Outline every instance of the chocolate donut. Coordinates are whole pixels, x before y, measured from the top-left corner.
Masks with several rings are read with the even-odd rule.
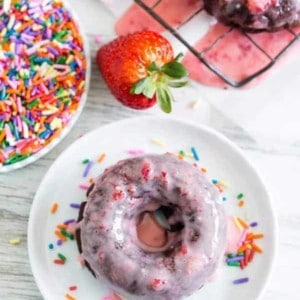
[[[300,0],[204,0],[205,8],[209,13],[225,24],[237,26],[247,31],[275,31],[284,27],[288,27],[300,24]]]
[[[87,202],[82,205],[78,224],[77,239],[82,257],[96,278],[100,280],[106,280],[115,290],[120,292],[124,290],[140,297],[147,296],[151,299],[178,299],[191,294],[202,287],[211,277],[215,272],[224,253],[226,244],[226,217],[216,189],[198,168],[182,160],[171,154],[163,155],[150,155],[123,160],[105,170],[103,174],[98,177],[88,193]],[[148,225],[153,227],[149,230],[144,231]]]

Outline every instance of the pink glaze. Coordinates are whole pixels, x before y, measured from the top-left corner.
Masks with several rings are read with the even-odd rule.
[[[268,64],[270,60],[259,50],[253,44],[240,30],[235,29],[224,38],[216,43],[214,47],[206,51],[205,58],[231,79],[237,81],[241,81],[262,68]],[[205,85],[214,86],[223,88],[227,87],[226,83],[211,71],[192,54],[188,53],[183,60],[184,65],[188,68],[190,77],[199,82]],[[269,56],[274,57],[293,39],[293,35],[286,30],[282,30],[274,33],[264,33],[248,34],[252,39],[267,52]],[[217,25],[212,26],[208,33],[200,40],[196,43],[195,47],[198,51],[202,51],[208,47],[222,34],[226,32],[229,28],[219,23],[215,24]],[[259,83],[265,73],[250,83],[252,85]]]
[[[133,4],[129,9],[116,24],[115,30],[118,35],[124,35],[138,31],[149,29],[157,32],[161,32],[166,30],[146,12],[139,5]],[[185,21],[195,12],[200,9],[203,5],[202,1],[196,0],[164,0],[154,8],[154,11],[163,19],[169,24],[173,26],[177,26]],[[150,7],[152,7],[158,0],[145,0],[144,3]]]
[[[232,217],[228,217],[227,230],[227,245],[225,253],[227,254],[230,253],[236,253],[238,246],[242,233],[238,228],[234,222],[233,223]]]
[[[226,218],[223,206],[219,200],[219,195],[215,187],[199,169],[171,154],[164,155],[150,155],[124,160],[105,170],[105,172],[95,180],[95,184],[89,194],[84,211],[83,219],[79,224],[81,231],[82,256],[88,263],[98,279],[105,280],[117,291],[125,290],[140,297],[147,296],[151,299],[162,300],[180,299],[198,290],[209,280],[219,266],[225,252],[227,228]],[[139,240],[137,226],[140,217],[145,213],[155,211],[162,206],[167,207],[172,211],[167,218],[169,226],[184,224],[180,228],[167,233],[167,241],[155,247],[150,242],[150,248]],[[156,228],[157,234],[161,235],[160,229]]]
[[[205,54],[205,58],[231,79],[235,81],[241,81],[267,65],[270,61],[263,53],[256,48],[240,30],[236,29],[231,32],[227,37],[216,43],[216,45]],[[202,1],[194,0],[166,0],[161,2],[154,10],[158,14],[172,26],[177,26],[181,24],[194,13],[203,6]],[[137,5],[133,4],[129,9],[119,20],[116,25],[116,31],[118,35],[122,35],[145,29],[149,29],[160,32],[164,31],[163,27],[153,19],[150,15]],[[191,78],[202,84],[222,88],[228,88],[227,84],[204,65],[193,54],[189,53],[184,57],[183,62],[188,69]],[[274,57],[293,39],[293,35],[285,29],[271,33],[266,32],[253,34],[248,34],[252,39],[267,52],[270,57]],[[228,30],[228,27],[218,23],[212,26],[205,36],[194,45],[199,52],[211,45],[220,35]],[[247,3],[254,10],[264,10],[271,5],[275,5],[273,0],[252,0]],[[252,81],[249,86],[257,85],[269,72],[266,72]],[[150,6],[155,4],[157,0],[148,0],[144,2]],[[297,33],[300,33],[300,27],[292,29]],[[299,49],[293,53],[299,52]],[[275,69],[272,66],[271,70]]]

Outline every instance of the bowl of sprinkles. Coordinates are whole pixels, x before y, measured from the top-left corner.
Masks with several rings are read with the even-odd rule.
[[[0,5],[0,172],[5,172],[20,168],[35,161],[50,151],[63,139],[73,126],[82,110],[87,98],[90,65],[88,44],[81,30],[77,19],[65,3],[59,0],[5,0]]]

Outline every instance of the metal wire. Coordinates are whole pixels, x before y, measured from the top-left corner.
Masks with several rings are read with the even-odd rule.
[[[179,25],[175,28],[170,24],[165,21],[161,16],[156,13],[154,9],[165,0],[157,0],[153,6],[149,6],[142,0],[133,0],[166,29],[177,39],[200,61],[210,70],[216,75],[229,85],[233,87],[241,87],[245,85],[271,68],[288,49],[295,43],[300,40],[300,31],[298,34],[291,29],[285,29],[294,37],[275,57],[271,57],[267,52],[267,51],[257,44],[248,33],[242,32],[242,33],[249,41],[268,61],[268,63],[260,69],[243,79],[239,81],[234,80],[220,70],[212,63],[207,60],[204,55],[210,50],[214,48],[219,41],[225,38],[233,31],[233,27],[229,28],[226,32],[217,37],[215,41],[210,45],[200,52],[192,45],[182,37],[178,31],[181,27],[185,25],[191,21],[205,9],[201,8],[196,11]]]

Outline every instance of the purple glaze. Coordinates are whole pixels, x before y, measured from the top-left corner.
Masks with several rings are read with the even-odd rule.
[[[130,293],[152,299],[163,300],[178,299],[193,293],[202,287],[212,276],[215,272],[225,251],[227,226],[225,214],[217,191],[199,169],[171,154],[164,155],[151,155],[124,160],[109,168],[95,180],[95,184],[88,197],[82,221],[78,224],[81,230],[82,256],[89,264],[98,279],[106,281],[120,292],[124,290]],[[166,247],[160,251],[155,252],[142,246],[137,238],[136,225],[138,218],[142,212],[156,209],[162,205],[178,208],[180,217],[185,226],[179,233],[168,233],[168,242]]]

